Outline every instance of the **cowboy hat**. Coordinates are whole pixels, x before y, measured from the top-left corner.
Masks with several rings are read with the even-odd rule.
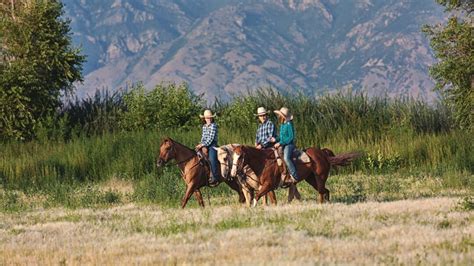
[[[257,115],[256,113],[255,116],[266,115],[269,113],[264,107],[258,107],[257,111]]]
[[[287,120],[289,120],[287,121],[293,120],[293,114],[292,116],[288,108],[284,107],[283,107],[279,110],[275,110],[274,113],[283,117]]]
[[[213,113],[209,110],[205,110],[204,113],[204,115],[199,115],[201,119],[202,118],[214,118],[215,116],[215,114],[211,114]]]

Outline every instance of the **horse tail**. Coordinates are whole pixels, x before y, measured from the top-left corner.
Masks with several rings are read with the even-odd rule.
[[[327,148],[322,148],[321,151],[328,157],[334,157],[335,155],[333,151]]]
[[[330,162],[331,166],[346,166],[350,164],[353,160],[361,156],[362,154],[359,152],[349,152],[351,153],[338,154],[340,155],[332,156],[327,156],[328,161]]]

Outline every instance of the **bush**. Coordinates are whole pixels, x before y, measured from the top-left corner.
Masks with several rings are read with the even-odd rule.
[[[186,84],[177,85],[173,83],[168,85],[160,84],[150,91],[146,91],[142,84],[137,85],[124,95],[124,102],[127,110],[122,114],[120,124],[121,128],[125,130],[162,129],[187,129],[199,123],[198,114],[202,108],[202,101],[200,97],[193,94]]]

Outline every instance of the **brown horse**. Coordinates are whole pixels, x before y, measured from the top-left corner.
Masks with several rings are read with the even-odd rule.
[[[210,169],[206,164],[202,163],[202,160],[195,151],[169,138],[165,138],[160,145],[160,153],[157,160],[157,167],[160,167],[172,159],[176,160],[176,164],[179,168],[186,185],[186,191],[184,196],[182,199],[181,207],[184,208],[193,193],[198,202],[201,207],[204,207],[204,201],[200,189],[202,187],[208,185],[208,178],[210,173]],[[226,183],[234,190],[238,192],[240,202],[244,202],[245,200],[244,196],[237,183],[233,180],[229,181],[225,180]]]
[[[249,208],[257,190],[258,191],[261,186],[261,183],[259,179],[252,169],[246,164],[240,176],[234,177],[239,185],[245,197],[246,203]],[[238,144],[230,144],[222,146],[215,148],[217,150],[218,160],[221,166],[221,174],[224,179],[228,179],[232,178],[230,175],[232,164],[233,152],[234,154],[233,148],[241,145]],[[291,185],[289,189],[288,202],[292,202],[293,198],[301,199],[300,193],[298,191],[295,185]],[[267,193],[273,206],[277,204],[276,196],[273,190],[271,190]],[[263,204],[266,205],[267,203],[267,198],[265,194]]]
[[[254,201],[254,205],[261,197],[270,191],[276,189],[280,183],[282,176],[283,168],[278,165],[276,155],[272,152],[259,150],[249,146],[238,146],[234,148],[233,163],[230,175],[235,176],[237,171],[241,171],[246,164],[255,172],[261,181],[262,185],[257,194]],[[358,153],[348,153],[335,156],[329,156],[322,150],[315,148],[309,148],[305,150],[310,159],[310,163],[303,163],[299,161],[295,163],[300,181],[304,180],[309,183],[312,187],[318,191],[319,195],[318,201],[323,204],[324,200],[330,201],[330,192],[325,186],[331,166],[344,166],[348,164],[354,159],[361,155]]]

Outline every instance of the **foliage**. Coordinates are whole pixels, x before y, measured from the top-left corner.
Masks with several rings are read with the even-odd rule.
[[[406,98],[392,99],[385,99],[374,97],[370,98],[363,93],[350,91],[324,95],[314,99],[303,94],[293,95],[284,95],[269,89],[261,89],[247,96],[238,97],[233,101],[226,104],[220,104],[216,108],[221,115],[217,120],[221,128],[228,128],[236,138],[241,138],[246,142],[253,143],[258,122],[254,115],[258,106],[263,106],[270,111],[270,119],[276,123],[277,119],[272,111],[285,106],[293,112],[298,144],[302,146],[319,146],[331,139],[338,139],[346,141],[359,140],[369,142],[380,139],[388,133],[395,135],[402,134],[440,133],[450,131],[452,126],[451,112],[442,104],[431,106],[421,101]]]
[[[119,130],[119,125],[121,116],[125,109],[125,104],[123,98],[125,92],[120,90],[112,93],[107,90],[97,90],[94,96],[81,99],[76,97],[74,100],[70,99],[61,112],[60,117],[64,118],[67,122],[64,134],[65,139],[70,139],[72,135],[83,135],[87,136],[98,135],[110,132],[114,132]]]
[[[127,130],[159,129],[188,128],[198,124],[198,114],[201,109],[202,102],[201,97],[194,95],[186,84],[178,85],[173,83],[168,85],[162,84],[158,85],[150,91],[146,91],[143,85],[139,84],[133,87],[130,91],[125,94],[123,99],[126,109],[121,118],[120,125],[122,129]]]
[[[10,139],[8,138],[17,139],[24,139],[25,132],[30,132],[35,124],[35,120],[29,110],[30,99],[23,94],[24,88],[14,86],[8,89],[0,87],[0,113],[2,114],[0,118],[0,140]]]
[[[472,18],[472,12],[474,8],[474,2],[470,1],[456,0],[438,0],[437,2],[446,7],[446,11],[455,11],[458,16],[454,15],[450,17],[446,25],[426,25],[422,28],[426,35],[430,38],[432,47],[439,62],[434,65],[430,68],[430,73],[436,82],[436,89],[442,92],[450,106],[455,110],[454,114],[457,122],[460,127],[469,129],[473,127],[474,117],[474,91],[473,87],[474,83],[474,40]]]
[[[2,115],[0,138],[6,138],[23,139],[32,137],[34,128],[41,119],[55,112],[61,104],[60,95],[73,92],[73,82],[82,80],[81,70],[85,57],[79,54],[79,49],[73,47],[70,35],[69,20],[62,18],[63,13],[61,1],[49,1],[35,0],[14,4],[12,9],[6,8],[3,3],[0,10],[0,100]]]
[[[341,180],[333,190],[338,190],[335,199],[345,202],[354,202],[370,198],[375,192],[380,193],[379,199],[397,197],[392,193],[400,193],[396,188],[404,186],[404,176],[416,176],[430,175],[440,179],[439,183],[446,187],[473,189],[472,176],[474,172],[474,136],[468,132],[453,129],[450,110],[441,105],[431,105],[407,99],[385,99],[369,98],[362,94],[337,94],[324,96],[316,99],[303,96],[293,97],[262,90],[258,94],[241,97],[232,102],[212,107],[218,111],[219,134],[220,144],[235,143],[253,145],[257,124],[254,114],[258,106],[264,106],[270,111],[285,105],[294,112],[298,147],[318,146],[331,148],[336,154],[351,151],[362,151],[365,155],[350,166],[336,170]],[[112,203],[123,199],[114,195],[79,189],[85,184],[96,183],[117,177],[134,183],[133,200],[141,202],[151,202],[174,206],[179,202],[184,188],[178,169],[174,166],[157,169],[155,163],[159,145],[163,137],[169,136],[190,148],[200,140],[200,130],[196,123],[202,107],[197,104],[189,104],[188,113],[182,116],[195,120],[172,129],[157,127],[166,125],[166,121],[154,122],[149,125],[145,123],[133,130],[122,131],[117,125],[123,125],[124,118],[139,117],[137,98],[124,100],[126,93],[115,96],[106,93],[98,98],[72,103],[64,108],[64,116],[43,120],[37,128],[38,141],[22,142],[4,142],[0,151],[0,186],[8,191],[17,190],[32,194],[45,193],[51,205],[80,206]],[[213,198],[222,197],[235,202],[235,194],[224,184],[218,188],[204,191]],[[374,183],[359,180],[347,181],[346,176],[353,173],[389,176],[387,180],[378,180]],[[76,115],[80,125],[90,125],[88,131],[77,128],[69,139],[60,134],[70,131],[70,118]],[[159,89],[163,99],[177,97],[175,87]],[[141,91],[139,100],[148,107],[155,103],[146,91]],[[165,106],[164,111],[156,116],[165,119],[177,119],[171,115],[171,107]],[[110,128],[92,121],[119,121],[110,124]],[[17,206],[14,195],[10,197],[11,206]],[[136,104],[137,109],[129,108],[127,101]],[[396,180],[390,178],[392,174],[402,175]],[[162,111],[158,106],[149,110]],[[117,108],[108,112],[109,105]],[[425,181],[412,178],[410,182]],[[76,194],[83,196],[71,197]],[[275,119],[273,113],[270,118]]]

